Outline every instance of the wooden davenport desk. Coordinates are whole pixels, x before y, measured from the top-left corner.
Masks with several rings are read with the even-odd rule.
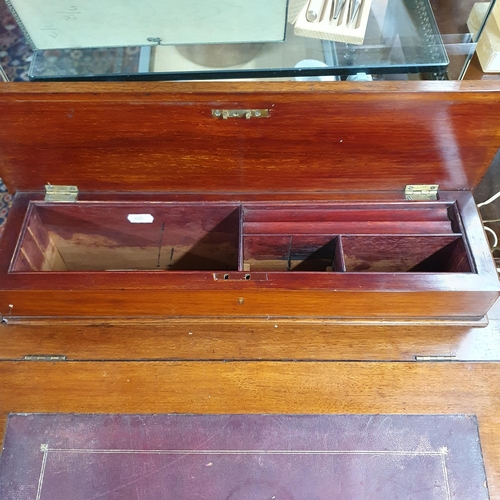
[[[500,308],[493,306],[500,288],[469,190],[480,181],[500,143],[500,87],[490,83],[404,83],[398,84],[225,83],[213,84],[6,84],[0,88],[0,174],[16,197],[0,247],[0,308],[5,322],[0,326],[0,413],[3,425],[9,412],[146,413],[258,413],[477,414],[491,499],[500,497]],[[43,191],[46,184],[77,186],[79,200],[56,201]],[[430,192],[405,200],[405,185],[440,185]],[[482,318],[489,309],[489,324]]]

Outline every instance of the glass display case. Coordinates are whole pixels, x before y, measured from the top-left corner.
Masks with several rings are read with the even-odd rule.
[[[143,45],[127,45],[91,48],[81,44],[72,47],[35,49],[28,77],[35,81],[70,80],[196,80],[219,79],[309,79],[326,80],[355,79],[359,80],[384,79],[462,79],[476,46],[473,36],[480,34],[483,21],[491,10],[493,3],[481,2],[479,10],[474,0],[372,0],[368,8],[366,29],[360,43],[348,43],[319,35],[303,36],[303,32],[294,28],[294,19],[289,10],[303,4],[306,13],[308,2],[301,0],[289,0],[288,15],[283,40],[257,41],[245,43],[212,43],[208,44],[176,43],[165,43],[164,38],[149,37]],[[347,11],[357,0],[323,0],[323,17],[333,20],[334,7],[341,3]],[[476,19],[475,33],[471,33],[470,21],[474,9],[480,11],[483,19]],[[22,16],[17,16],[19,23],[23,24]],[[16,0],[22,3],[31,0]]]

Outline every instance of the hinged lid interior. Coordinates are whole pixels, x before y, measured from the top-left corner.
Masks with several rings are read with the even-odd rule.
[[[455,82],[388,82],[316,84],[298,82],[192,83],[149,83],[107,83],[7,84],[0,86],[0,174],[11,192],[42,190],[46,184],[76,185],[80,191],[231,193],[274,192],[309,192],[387,190],[403,191],[407,184],[440,184],[440,190],[471,189],[480,181],[500,143],[500,86],[494,82],[461,83]]]

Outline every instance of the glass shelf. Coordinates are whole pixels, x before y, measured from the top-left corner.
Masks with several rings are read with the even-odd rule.
[[[333,79],[360,74],[377,75],[423,73],[432,74],[432,78],[443,78],[450,61],[429,0],[373,0],[363,45],[334,42],[294,35],[293,26],[288,23],[285,42],[237,45],[202,45],[154,46],[100,49],[35,50],[29,76],[33,80],[201,80],[208,79],[289,78],[315,77],[319,79]]]

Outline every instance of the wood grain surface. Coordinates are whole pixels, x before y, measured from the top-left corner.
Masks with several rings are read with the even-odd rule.
[[[79,322],[35,322],[31,324],[0,324],[0,360],[19,360],[28,355],[64,355],[69,360],[83,361],[126,360],[226,360],[230,361],[259,360],[294,360],[313,361],[318,360],[383,361],[414,361],[416,356],[454,356],[461,361],[500,361],[500,321],[492,318],[487,327],[420,325],[416,326],[369,324],[345,325],[318,321],[309,323],[284,321],[256,321],[250,322],[185,320],[179,321],[133,322],[127,319],[117,323],[99,320],[86,325]]]
[[[405,184],[438,183],[445,199],[447,189],[465,190],[477,185],[499,145],[500,91],[493,86],[409,84],[292,85],[271,83],[265,86],[246,82],[206,84],[69,85],[50,84],[35,86],[4,85],[0,89],[0,173],[11,190],[42,190],[45,184],[76,184],[82,192],[175,193],[223,194],[239,199],[260,194],[300,193],[305,200],[310,193],[396,190],[402,194]],[[418,251],[418,257],[434,259],[430,267],[416,268],[429,273],[391,273],[416,267],[418,259],[402,262],[397,254],[389,265],[366,263],[366,256],[349,255],[347,271],[381,271],[350,276],[345,273],[318,273],[314,276],[275,274],[265,279],[214,279],[211,273],[169,275],[167,279],[157,272],[76,274],[8,273],[23,214],[13,214],[5,233],[15,233],[3,242],[0,258],[3,268],[0,313],[11,316],[133,316],[287,317],[398,318],[482,318],[498,295],[498,282],[482,227],[471,197],[463,193],[461,213],[470,250],[448,251],[438,259]],[[13,270],[22,271],[44,268],[60,269],[59,263],[37,251],[38,246],[30,239],[22,249]],[[270,108],[270,118],[219,120],[212,115],[213,109],[245,109]],[[102,259],[105,269],[114,258],[91,253],[82,244],[77,258],[86,253],[91,261]],[[414,246],[416,240],[398,240],[405,254]],[[234,250],[221,261],[234,270]],[[398,246],[395,241],[388,240],[379,253]],[[126,266],[130,253],[116,261],[119,268]],[[434,265],[441,260],[455,261],[450,268]],[[477,273],[435,272],[471,270],[474,259]],[[112,244],[126,247],[122,237]],[[151,268],[141,261],[130,266]],[[426,226],[424,233],[440,231]],[[384,233],[374,226],[369,232]],[[76,263],[68,268],[82,270]],[[356,246],[368,246],[367,239]],[[312,267],[324,262],[317,258]],[[212,252],[213,244],[203,246]],[[87,246],[98,246],[93,239]]]
[[[176,198],[219,199],[221,191],[256,199],[272,192],[276,199],[319,199],[335,191],[350,191],[352,199],[399,200],[405,184],[439,183],[442,189],[470,189],[480,181],[500,143],[500,90],[496,82],[418,82],[357,84],[211,83],[0,85],[0,173],[11,190],[43,190],[44,184],[76,184],[83,191],[107,191],[109,200],[118,200],[117,191],[127,191],[141,201],[147,192],[170,192]],[[213,317],[213,321],[120,321],[112,325],[112,319],[15,324],[0,325],[0,428],[4,428],[8,412],[185,413],[369,413],[468,413],[477,415],[491,498],[500,499],[500,365],[496,362],[414,362],[416,355],[456,356],[460,360],[500,361],[500,314],[494,308],[488,328],[333,324],[317,319],[318,309],[336,312],[328,292],[288,293],[279,298],[280,312],[311,315],[311,323],[272,321],[234,323],[217,319],[221,313],[245,307],[250,313],[267,312],[269,299],[259,286],[251,283],[243,297],[235,284],[230,284],[204,305],[205,295],[179,287],[176,308],[186,314],[201,303]],[[57,282],[30,292],[32,278],[19,275],[14,285],[2,282],[17,290],[4,289],[0,297],[1,312],[8,318],[15,314],[65,315],[83,311],[90,316],[108,315],[112,306],[139,313],[173,314],[160,291],[138,294],[137,289],[149,286],[150,275],[117,282],[127,300],[108,295],[104,280],[95,274],[95,286]],[[408,313],[408,301],[414,300],[411,314],[440,315],[444,309],[455,315],[472,314],[495,301],[498,285],[486,270],[487,284],[478,284],[477,304],[463,290],[467,280],[449,279],[445,297],[431,293],[433,277],[419,277],[419,292],[400,293],[402,281],[390,283],[395,293],[379,293],[384,283],[374,280],[358,284],[371,286],[397,317]],[[210,111],[219,108],[271,108],[270,119],[216,121]],[[346,298],[342,308],[358,315],[374,309],[367,288],[355,298]],[[488,252],[480,224],[466,229],[470,245],[478,243],[481,266]],[[0,266],[7,269],[19,234],[14,232],[3,239]],[[25,355],[66,355],[67,361],[51,362],[22,361]],[[7,226],[20,229],[24,212],[14,210]],[[464,206],[465,220],[476,210],[470,196]],[[381,198],[375,190],[393,190]]]
[[[486,84],[437,85],[415,82],[323,85],[306,82],[268,82],[264,84],[243,83],[108,84],[43,84],[31,85],[5,84],[0,87],[0,174],[11,192],[41,190],[46,183],[78,186],[81,191],[176,192],[231,192],[235,193],[313,191],[400,190],[407,184],[439,184],[442,189],[470,189],[480,181],[500,143],[497,124],[500,117],[499,86]],[[212,115],[213,109],[264,109],[270,109],[270,118],[217,120]]]

